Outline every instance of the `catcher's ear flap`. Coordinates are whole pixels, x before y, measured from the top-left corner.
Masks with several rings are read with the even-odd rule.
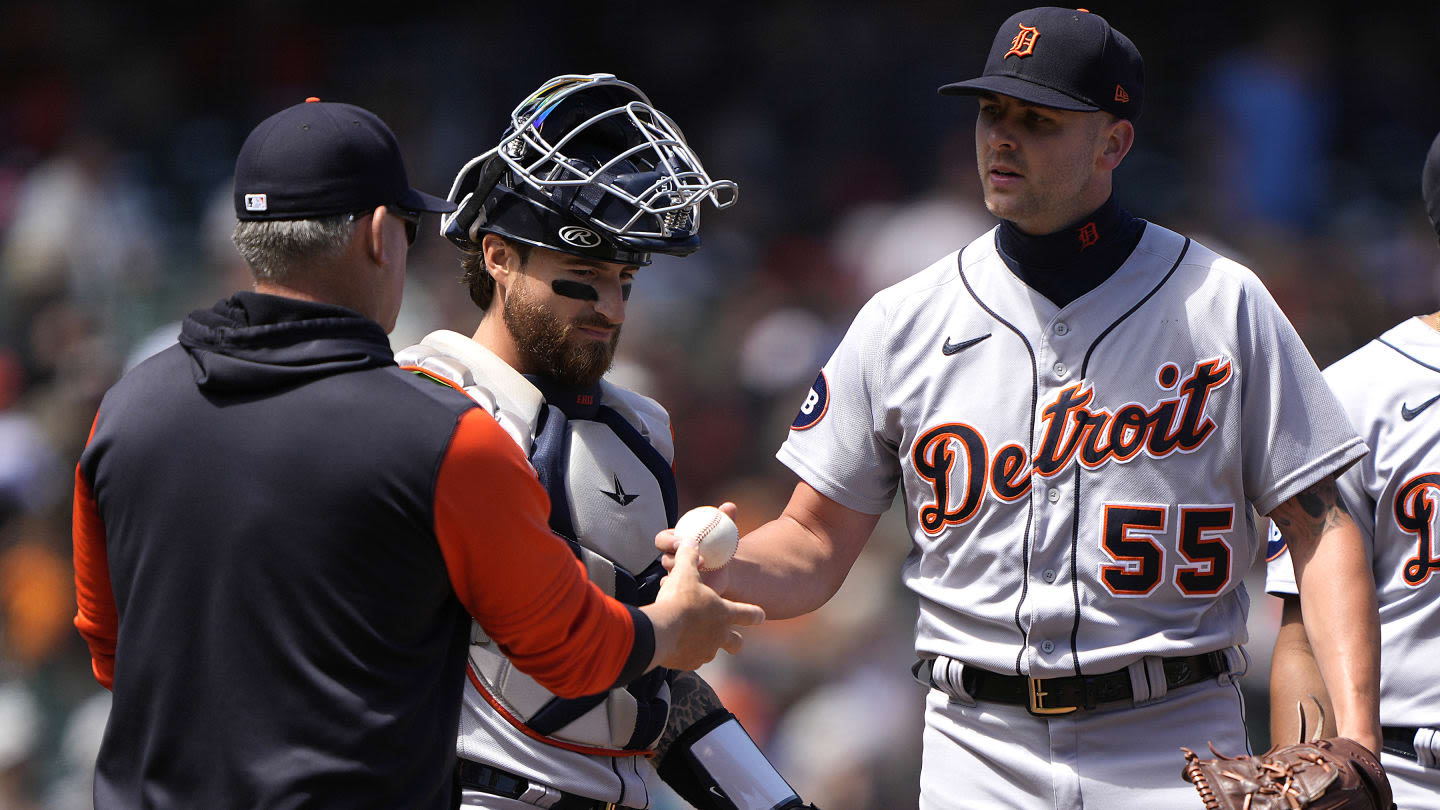
[[[465,250],[479,250],[479,234],[476,227],[484,224],[484,204],[500,180],[507,166],[493,151],[471,161],[456,178],[448,198],[457,204],[457,210],[442,221],[442,235],[453,243]]]

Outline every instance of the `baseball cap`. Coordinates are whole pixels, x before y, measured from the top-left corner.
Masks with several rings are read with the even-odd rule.
[[[938,92],[948,95],[975,95],[988,92],[1010,96],[1035,104],[1068,110],[1089,111],[1103,110],[1123,119],[1138,119],[1142,106],[1144,86],[1143,60],[1136,46],[1102,17],[1082,9],[1075,10],[1053,7],[1043,7],[1015,13],[1001,26],[992,45],[981,78],[943,85]]]
[[[1440,236],[1440,135],[1437,135],[1428,152],[1422,174],[1422,194],[1427,214],[1438,236]]]
[[[416,211],[451,212],[456,207],[444,199],[411,188],[397,141],[388,126],[373,113],[351,104],[323,102],[313,97],[270,116],[253,129],[242,146],[235,164],[234,207],[239,220],[301,219],[358,211],[385,205]]]

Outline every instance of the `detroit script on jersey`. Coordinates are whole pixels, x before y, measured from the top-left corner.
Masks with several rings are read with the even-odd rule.
[[[933,487],[934,501],[919,508],[919,522],[926,532],[933,535],[948,525],[963,524],[975,514],[988,490],[997,498],[1012,502],[1029,492],[1033,476],[1052,477],[1064,470],[1074,459],[1092,471],[1112,462],[1125,463],[1142,452],[1154,459],[1198,449],[1215,429],[1215,423],[1205,415],[1205,404],[1211,392],[1231,379],[1231,363],[1218,358],[1197,364],[1176,391],[1179,370],[1172,362],[1163,364],[1155,376],[1162,390],[1176,390],[1174,396],[1159,399],[1150,408],[1133,402],[1111,412],[1103,408],[1089,408],[1094,396],[1093,385],[1079,384],[1064,388],[1040,411],[1045,427],[1032,463],[1021,443],[1005,443],[989,458],[987,437],[977,428],[961,423],[946,423],[924,430],[912,449],[913,468]]]
[[[1242,577],[1264,554],[1252,514],[1262,514],[1364,454],[1364,447],[1288,321],[1253,272],[1173,232],[1149,223],[1131,256],[1099,287],[1061,308],[1016,278],[997,253],[993,232],[871,299],[811,387],[778,457],[818,492],[854,510],[878,515],[900,494],[914,550],[904,563],[904,581],[918,595],[917,652],[955,658],[994,671],[1043,677],[1115,670],[1142,658],[1215,650],[1243,643],[1248,602]]]

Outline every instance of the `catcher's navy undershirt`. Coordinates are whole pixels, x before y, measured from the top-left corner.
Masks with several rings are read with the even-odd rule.
[[[1069,227],[1051,234],[1037,236],[1024,233],[1012,222],[1002,220],[996,239],[998,253],[1012,272],[1026,284],[1062,308],[1099,286],[1121,266],[1141,240],[1146,223],[1122,209],[1113,195],[1098,209]]]

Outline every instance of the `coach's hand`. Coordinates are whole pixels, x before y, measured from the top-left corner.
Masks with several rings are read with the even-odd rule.
[[[726,600],[701,581],[698,569],[699,555],[697,544],[679,543],[674,552],[669,574],[663,579],[656,602],[641,608],[654,624],[656,652],[651,664],[674,669],[693,670],[712,660],[720,648],[735,655],[742,647],[742,637],[738,627],[758,625],[765,619],[764,610],[757,606]]]

